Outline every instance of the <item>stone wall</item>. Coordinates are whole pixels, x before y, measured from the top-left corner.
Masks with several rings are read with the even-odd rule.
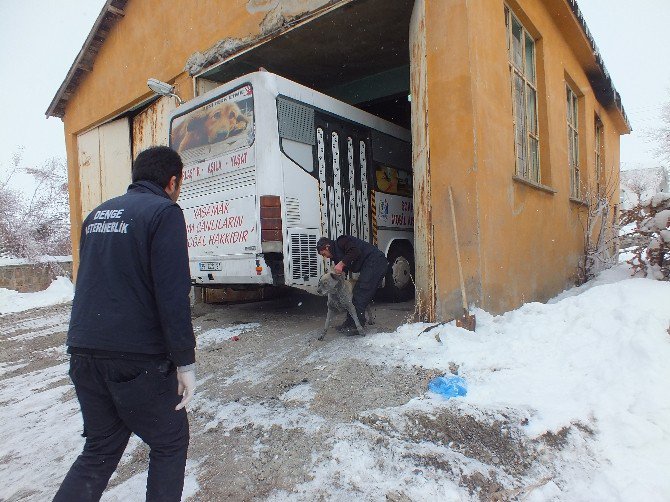
[[[0,266],[0,288],[10,289],[23,293],[41,291],[46,289],[57,276],[66,276],[72,280],[72,262],[49,262],[51,263],[28,264],[6,265]]]

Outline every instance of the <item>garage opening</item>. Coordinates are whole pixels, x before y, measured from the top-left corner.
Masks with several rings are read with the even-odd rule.
[[[409,50],[409,26],[414,0],[357,0],[320,16],[228,61],[215,65],[195,77],[199,81],[209,81],[214,86],[262,68],[314,89],[409,129],[410,125],[410,104],[408,100],[410,85]]]
[[[264,69],[332,97],[408,130],[412,127],[410,92],[410,24],[415,0],[355,0],[346,3],[228,60],[208,68],[195,76],[198,95],[243,75]],[[287,147],[298,150],[301,144],[311,152],[325,151],[326,166],[336,162],[338,167],[325,167],[322,173],[318,165],[306,168],[327,194],[322,194],[321,221],[330,237],[347,232],[361,214],[368,214],[359,233],[350,232],[377,245],[387,256],[391,265],[385,279],[385,296],[395,300],[408,300],[414,293],[415,253],[413,236],[411,153],[410,134],[406,131],[396,138],[377,131],[360,129],[342,117],[330,116],[324,120],[318,109],[312,110],[314,127],[307,139],[286,132],[295,126],[281,123],[290,107],[292,117],[305,107],[278,98],[279,130],[282,151],[290,157]],[[293,220],[287,222],[288,251],[278,248],[271,253],[267,243],[263,243],[263,256],[272,272],[269,284],[298,285],[308,290],[317,283],[320,266],[315,265],[314,243],[319,234],[308,225],[301,225],[298,209],[290,207]],[[300,200],[300,193],[291,191],[302,183],[285,181],[288,186],[284,193],[287,206]],[[201,276],[203,285],[216,282],[215,274]],[[359,172],[371,172],[368,179],[361,181]],[[340,174],[340,165],[349,167],[348,174]],[[365,194],[359,202],[359,192],[370,194],[369,201]],[[371,227],[369,240],[367,230],[367,217]],[[266,270],[262,262],[259,270]]]

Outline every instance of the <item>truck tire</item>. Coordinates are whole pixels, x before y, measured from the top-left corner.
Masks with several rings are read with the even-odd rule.
[[[414,254],[410,245],[406,244],[401,244],[392,246],[387,257],[389,265],[385,279],[384,296],[388,299],[395,302],[406,301],[414,297],[414,279],[415,269]]]

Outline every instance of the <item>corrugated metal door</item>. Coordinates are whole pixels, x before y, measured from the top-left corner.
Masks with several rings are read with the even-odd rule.
[[[142,151],[152,146],[163,145],[168,145],[168,121],[169,115],[176,107],[176,100],[172,97],[162,97],[148,107],[133,118],[132,131],[132,144],[133,160]]]

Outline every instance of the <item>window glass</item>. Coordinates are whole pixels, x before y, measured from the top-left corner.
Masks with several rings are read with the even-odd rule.
[[[410,172],[379,164],[376,164],[376,179],[377,189],[386,193],[410,197],[413,195],[412,176]]]
[[[185,163],[195,162],[207,159],[241,148],[250,146],[254,140],[254,112],[253,91],[251,85],[245,85],[229,93],[219,97],[173,119],[171,124],[170,139],[170,144],[182,157]]]
[[[513,63],[517,68],[522,69],[523,67],[523,58],[522,43],[523,37],[522,32],[522,28],[518,21],[514,17],[512,20],[512,31]]]
[[[603,162],[604,156],[603,158],[604,143],[603,138],[604,132],[603,125],[598,116],[596,114],[594,123],[595,137],[595,154],[594,158],[595,164],[596,190],[599,195],[602,195],[603,189],[604,175]]]
[[[507,49],[509,53],[510,47],[510,42],[509,31],[510,33],[509,26],[509,9],[505,5],[504,12],[505,18],[505,22],[507,37]]]
[[[521,76],[516,73],[514,75],[514,82],[515,122],[515,136],[517,159],[517,166],[519,166],[519,174],[525,177],[528,176],[526,161],[526,140],[527,134],[525,106],[524,83]]]
[[[516,167],[516,175],[539,182],[540,176],[538,108],[536,82],[536,44],[535,40],[511,11],[508,6],[505,6],[505,21],[507,32],[507,40],[513,107],[513,115]]]
[[[570,86],[566,85],[567,114],[568,150],[568,155],[571,184],[571,196],[577,198],[580,196],[580,176],[579,153],[578,113],[578,100],[577,96]]]
[[[311,145],[285,138],[281,138],[281,147],[284,153],[292,160],[306,171],[310,173],[314,171],[314,165],[312,147]]]
[[[525,40],[525,64],[524,71],[525,75],[531,83],[535,83],[535,43],[533,39],[526,33]]]
[[[529,132],[536,135],[538,130],[537,113],[536,92],[531,86],[527,86],[527,98],[526,109],[528,113],[528,128]]]
[[[530,171],[529,175],[530,179],[537,180],[539,179],[539,144],[538,140],[534,138],[529,138],[530,156]]]

